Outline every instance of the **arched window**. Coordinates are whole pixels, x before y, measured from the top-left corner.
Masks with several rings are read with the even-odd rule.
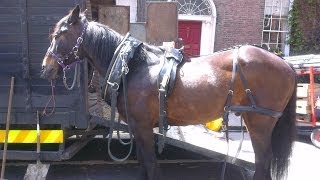
[[[178,2],[178,8],[179,14],[194,15],[206,15],[211,16],[212,14],[212,10],[211,6],[208,1],[209,0],[176,0],[174,1]]]

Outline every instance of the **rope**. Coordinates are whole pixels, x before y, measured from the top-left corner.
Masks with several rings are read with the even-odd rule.
[[[55,84],[54,86],[52,79],[51,81],[51,94],[50,98],[45,107],[42,113],[42,115],[46,116],[50,116],[54,113],[56,104],[55,103],[55,97],[54,92]],[[49,114],[48,112],[47,114],[47,109],[51,101],[52,101],[53,104],[52,109]]]

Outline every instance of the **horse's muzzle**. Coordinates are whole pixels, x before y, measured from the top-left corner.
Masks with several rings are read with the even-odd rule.
[[[40,74],[41,72],[40,76],[41,78],[46,79],[49,81],[50,81],[56,78],[57,77],[57,73],[55,69],[51,66],[50,65],[48,66],[43,66],[41,71]]]

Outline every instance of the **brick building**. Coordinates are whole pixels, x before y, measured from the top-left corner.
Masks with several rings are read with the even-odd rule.
[[[195,55],[204,55],[230,47],[241,44],[251,44],[260,45],[271,50],[280,52],[286,55],[289,53],[289,46],[285,44],[288,32],[288,14],[290,6],[293,0],[161,0],[164,1],[176,2],[178,6],[178,37],[183,37],[186,48],[192,49],[190,52]],[[121,5],[130,6],[130,22],[134,23],[146,20],[146,8],[150,2],[155,2],[160,0],[119,0],[111,1],[116,5]],[[93,1],[100,1],[98,0],[90,0]],[[104,3],[109,1],[105,0]]]

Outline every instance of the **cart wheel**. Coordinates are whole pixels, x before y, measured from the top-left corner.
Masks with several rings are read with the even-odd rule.
[[[311,134],[310,137],[312,142],[316,147],[320,148],[320,129],[314,129]]]

